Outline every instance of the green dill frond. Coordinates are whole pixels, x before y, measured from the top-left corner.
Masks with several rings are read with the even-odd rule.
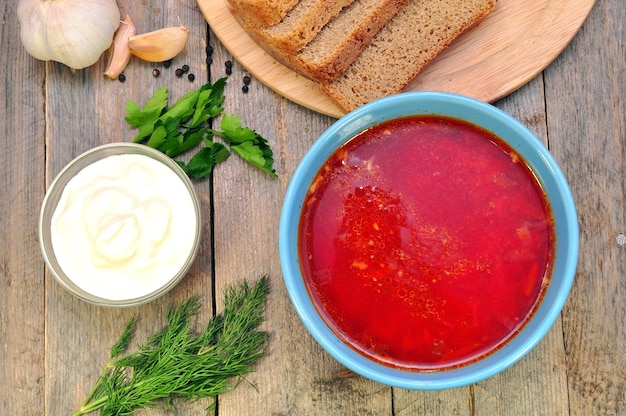
[[[134,329],[136,322],[136,318],[134,315],[128,322],[123,332],[118,340],[110,350],[110,359],[112,360],[126,350],[129,344],[132,337],[132,333]]]
[[[245,281],[238,287],[227,288],[224,297],[224,311],[211,319],[200,334],[192,334],[190,319],[197,314],[201,305],[199,298],[193,297],[176,307],[172,306],[168,309],[166,326],[150,337],[137,351],[120,355],[128,346],[135,323],[135,317],[130,320],[118,342],[111,349],[111,362],[104,370],[91,393],[74,416],[82,415],[100,409],[102,416],[132,415],[136,409],[160,406],[171,406],[175,399],[195,400],[206,397],[214,397],[232,390],[252,370],[255,363],[267,353],[266,344],[269,338],[268,333],[258,330],[263,318],[265,301],[270,289],[269,277],[263,275],[252,288]]]

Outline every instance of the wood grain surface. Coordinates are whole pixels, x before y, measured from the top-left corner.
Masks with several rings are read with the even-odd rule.
[[[561,52],[574,36],[596,0],[498,0],[496,8],[479,24],[462,35],[424,69],[404,90],[409,91],[421,91],[426,90],[451,92],[466,95],[488,102],[492,102],[510,93],[525,84],[545,68]],[[312,110],[335,117],[339,117],[346,112],[324,93],[317,84],[297,74],[275,60],[253,41],[233,16],[226,0],[198,0],[199,7],[219,40],[238,61],[259,80],[281,95]]]
[[[130,13],[141,32],[183,22],[192,32],[184,54],[175,59],[170,69],[132,59],[124,83],[103,78],[106,57],[89,69],[73,72],[61,64],[40,62],[28,56],[20,43],[15,1],[1,7],[0,60],[4,65],[0,75],[0,192],[0,415],[54,416],[71,414],[87,396],[128,318],[136,314],[138,327],[131,349],[163,326],[166,307],[197,294],[205,303],[193,326],[201,326],[221,307],[224,287],[267,274],[272,278],[264,327],[270,334],[269,353],[233,391],[219,397],[213,416],[280,415],[360,416],[459,415],[515,415],[626,415],[626,333],[623,322],[626,311],[626,247],[617,236],[626,234],[626,59],[626,11],[621,0],[598,0],[581,29],[555,61],[519,89],[494,104],[517,117],[546,143],[569,181],[578,210],[581,238],[578,270],[572,291],[560,318],[539,345],[517,364],[488,380],[453,390],[423,392],[391,388],[350,373],[330,356],[308,334],[292,308],[282,280],[278,251],[278,225],[283,196],[298,162],[317,137],[336,120],[292,101],[253,78],[248,93],[242,93],[243,77],[251,73],[239,63],[211,30],[195,0],[118,0],[122,13]],[[38,214],[47,186],[66,163],[83,151],[104,143],[131,140],[135,132],[123,121],[126,102],[130,99],[143,104],[160,86],[167,86],[173,100],[192,89],[226,75],[224,63],[228,60],[235,62],[226,88],[225,112],[238,114],[246,124],[267,138],[274,152],[279,177],[274,179],[234,157],[215,168],[212,179],[195,183],[203,209],[203,238],[199,256],[189,274],[168,295],[148,304],[130,309],[109,309],[86,304],[65,291],[46,270],[37,239]],[[205,415],[209,399],[191,403],[174,402],[172,413],[163,407],[141,411],[136,415]],[[174,69],[188,63],[197,80],[193,82],[174,76]],[[156,66],[162,71],[158,78],[151,74]],[[207,57],[206,46],[215,52]]]

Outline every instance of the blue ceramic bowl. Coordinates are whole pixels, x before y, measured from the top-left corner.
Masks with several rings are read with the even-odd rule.
[[[568,184],[558,165],[541,141],[520,122],[492,105],[466,97],[447,93],[417,92],[401,94],[381,99],[361,107],[338,120],[316,141],[305,155],[294,173],[286,193],[280,219],[279,248],[284,281],[295,310],[307,329],[321,346],[337,360],[352,371],[377,382],[396,387],[419,390],[435,390],[459,387],[480,381],[502,371],[517,362],[536,346],[549,330],[560,313],[572,286],[578,257],[579,235],[576,211]],[[487,129],[506,142],[522,156],[536,175],[548,197],[554,217],[556,233],[556,254],[548,289],[538,309],[523,329],[502,348],[478,361],[456,369],[430,372],[407,371],[379,364],[358,353],[339,339],[320,317],[310,298],[301,273],[297,247],[299,222],[303,200],[314,177],[323,164],[337,148],[364,129],[384,121],[408,115],[442,115],[464,120]]]

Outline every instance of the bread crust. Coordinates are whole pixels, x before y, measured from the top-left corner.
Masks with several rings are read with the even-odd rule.
[[[296,54],[286,58],[290,65],[311,79],[320,82],[331,81],[346,70],[383,26],[403,7],[407,4],[409,0],[357,0],[345,9],[334,19],[304,48]]]
[[[468,29],[479,22],[496,7],[496,0],[412,0],[393,17],[378,33],[346,71],[330,82],[321,82],[322,89],[347,111],[351,111],[360,106],[379,98],[398,93],[431,61],[455,39]]]
[[[242,17],[245,29],[254,32],[254,37],[262,39],[272,49],[284,55],[294,55],[307,45],[322,29],[325,25],[339,14],[343,8],[354,2],[356,0],[301,0],[285,17],[282,21],[275,25],[262,27],[256,26]]]
[[[227,0],[229,6],[233,13],[241,17],[241,20],[246,22],[252,27],[260,27],[271,26],[279,23],[299,2],[299,0]]]

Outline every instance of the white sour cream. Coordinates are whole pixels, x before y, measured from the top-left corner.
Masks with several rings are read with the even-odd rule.
[[[184,266],[194,248],[197,224],[193,198],[183,181],[166,165],[147,156],[136,154],[123,154],[106,157],[84,168],[67,183],[52,217],[51,226],[51,239],[55,255],[62,270],[80,288],[94,295],[111,300],[123,300],[141,297],[157,290],[169,282]]]

